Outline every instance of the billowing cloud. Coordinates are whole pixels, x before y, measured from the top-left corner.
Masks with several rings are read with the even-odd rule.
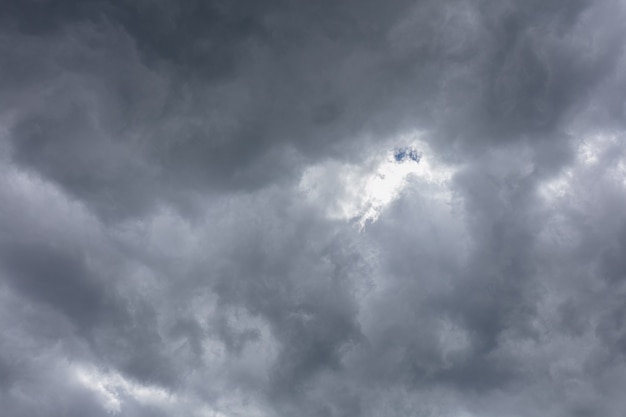
[[[4,0],[0,6],[0,402],[10,416],[375,416],[622,416],[626,404],[620,388],[626,384],[626,257],[626,147],[624,140],[626,70],[623,2],[543,1],[220,1]]]

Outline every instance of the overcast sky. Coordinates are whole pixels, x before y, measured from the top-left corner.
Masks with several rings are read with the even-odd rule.
[[[626,2],[618,0],[0,0],[0,414],[12,417],[171,417],[623,417],[626,412],[626,78]]]

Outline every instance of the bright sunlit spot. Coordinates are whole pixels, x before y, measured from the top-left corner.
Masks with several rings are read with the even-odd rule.
[[[360,230],[377,220],[385,208],[398,198],[409,182],[409,178],[412,176],[427,184],[446,188],[446,184],[452,174],[451,169],[436,162],[428,146],[420,141],[412,140],[409,145],[399,146],[382,154],[374,155],[361,165],[349,164],[340,164],[333,161],[313,166],[306,170],[300,183],[300,187],[310,202],[322,205],[328,217],[353,221]]]
[[[410,174],[419,172],[421,155],[415,150],[410,148],[406,150],[397,150],[393,152],[389,152],[385,161],[380,164],[375,174],[368,176],[365,181],[358,206],[358,213],[354,213],[353,218],[357,218],[359,228],[363,229],[368,222],[373,222],[377,220],[383,209],[396,199],[402,191],[406,185],[407,178]],[[416,156],[411,158],[405,155],[409,153]]]

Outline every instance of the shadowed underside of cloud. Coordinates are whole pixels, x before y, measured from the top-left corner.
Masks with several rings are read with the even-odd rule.
[[[626,261],[626,146],[623,139],[625,110],[624,6],[621,2],[547,1],[294,1],[3,0],[0,4],[0,402],[10,416],[294,416],[621,416],[626,405],[620,389],[626,382]]]

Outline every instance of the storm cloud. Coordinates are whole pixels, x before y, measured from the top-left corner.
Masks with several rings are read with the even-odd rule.
[[[450,0],[234,1],[212,0],[3,0],[0,4],[0,405],[9,416],[259,416],[347,417],[384,416],[514,417],[624,416],[626,377],[626,78],[626,8],[623,2]]]

